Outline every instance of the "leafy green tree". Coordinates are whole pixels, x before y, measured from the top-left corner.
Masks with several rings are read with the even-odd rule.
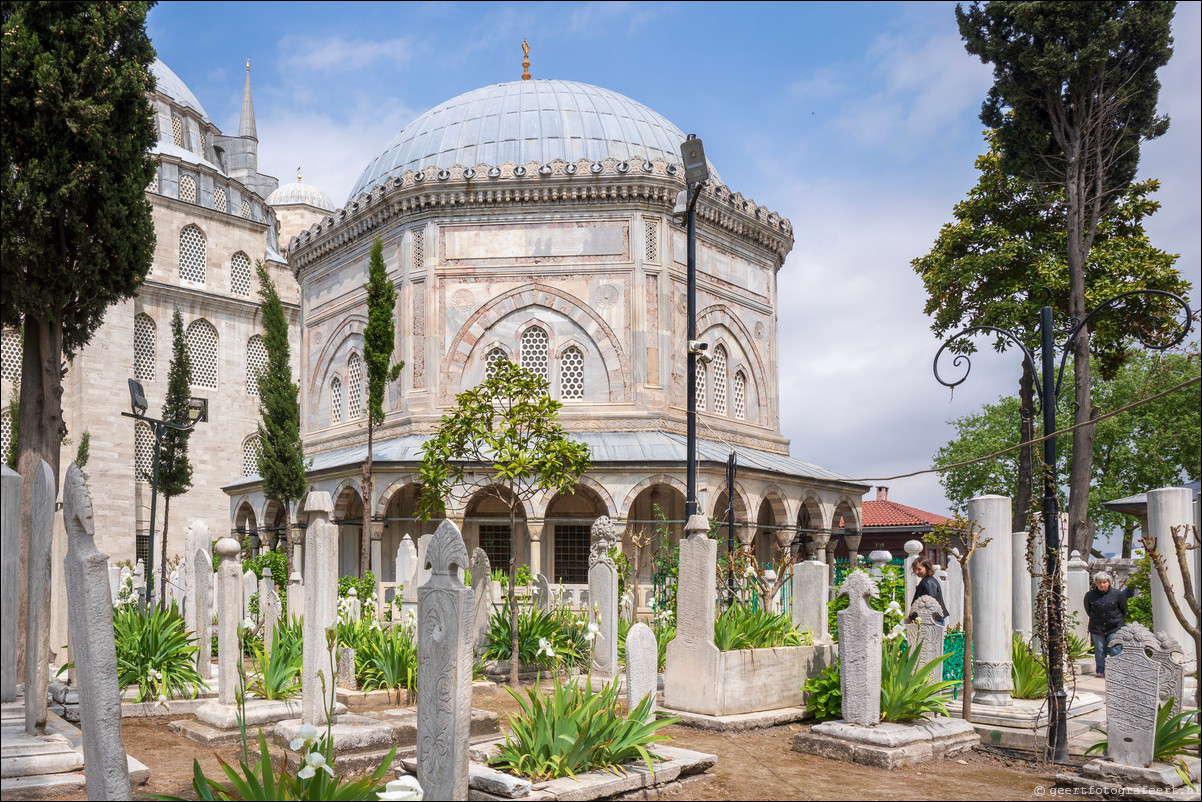
[[[256,260],[260,302],[265,331],[264,344],[268,363],[258,378],[261,418],[257,428],[261,447],[257,464],[264,496],[279,503],[284,513],[284,547],[288,555],[288,569],[292,571],[291,533],[292,529],[292,505],[306,493],[306,464],[300,432],[299,388],[292,379],[288,326],[285,310],[273,282],[261,261]]]
[[[26,2],[0,1],[3,30],[3,57],[0,61],[0,175],[0,256],[3,290],[0,294],[0,325],[23,329],[18,456],[18,472],[31,477],[40,459],[45,459],[58,480],[62,442],[67,432],[62,410],[64,363],[88,342],[111,304],[134,295],[154,259],[155,234],[146,188],[155,174],[154,159],[148,154],[157,139],[147,94],[156,86],[149,68],[155,56],[145,26],[149,2]],[[31,531],[31,481],[22,488],[22,533]],[[29,602],[24,583],[19,590],[19,629]],[[19,559],[25,564],[29,538],[22,534]],[[17,664],[23,665],[24,643],[18,642]]]
[[[188,446],[192,429],[164,428],[162,436],[159,455],[157,492],[163,496],[164,502],[160,555],[160,587],[164,592],[160,594],[159,606],[165,610],[167,579],[167,550],[170,504],[171,498],[184,494],[191,488],[193,468],[188,457]],[[172,357],[169,366],[166,395],[162,411],[162,420],[182,426],[188,422],[191,379],[191,364],[184,333],[183,318],[177,307],[172,315]]]
[[[912,262],[929,295],[924,312],[932,317],[932,331],[941,338],[967,326],[994,326],[1014,331],[1034,348],[1037,344],[1035,329],[1040,307],[1049,303],[1063,316],[1068,310],[1068,277],[1062,191],[1038,192],[1027,179],[1006,174],[996,132],[989,132],[990,150],[976,160],[979,182],[953,210],[954,221],[943,226],[930,252]],[[1173,267],[1177,257],[1151,246],[1143,227],[1143,221],[1160,207],[1152,197],[1158,186],[1155,180],[1133,184],[1101,221],[1090,256],[1086,291],[1091,306],[1129,289],[1144,288],[1186,294],[1190,286]],[[1091,345],[1105,375],[1110,376],[1127,355],[1123,342],[1127,332],[1161,307],[1137,296],[1116,313],[1100,317]],[[1031,506],[1034,471],[1034,450],[1029,444],[1020,451],[1012,470],[1019,480],[1013,496],[1015,520],[1023,520]],[[1019,408],[1011,419],[1024,444],[1034,439],[1035,422],[1032,374],[1024,359],[1019,385]],[[956,351],[972,352],[971,340],[955,342]],[[1000,336],[994,346],[1004,352],[1013,344]]]
[[[444,509],[444,499],[465,499],[476,490],[487,493],[506,506],[509,512],[511,541],[508,590],[513,656],[519,653],[515,591],[517,571],[517,511],[538,494],[569,491],[590,466],[590,451],[584,443],[572,439],[558,419],[562,403],[549,398],[547,380],[506,360],[493,364],[481,384],[456,396],[456,407],[441,418],[436,434],[423,445],[419,475],[423,490],[419,499],[420,515],[427,520]],[[518,683],[518,660],[510,661],[510,682]]]
[[[387,383],[396,381],[404,364],[403,360],[391,365],[395,342],[395,324],[394,311],[397,295],[393,282],[388,278],[383,256],[383,247],[380,237],[375,237],[371,251],[369,266],[369,279],[365,287],[367,291],[368,323],[364,337],[364,360],[367,374],[368,396],[367,422],[368,426],[367,454],[362,468],[363,522],[361,532],[360,578],[365,578],[370,566],[372,476],[374,426],[384,422],[383,402]]]
[[[956,8],[957,21],[968,51],[994,66],[994,83],[982,107],[981,120],[996,131],[1006,173],[1028,179],[1037,191],[1062,191],[1068,277],[1068,315],[1081,321],[1087,313],[1086,271],[1101,222],[1131,184],[1137,172],[1140,143],[1164,134],[1169,120],[1155,113],[1160,86],[1155,72],[1171,58],[1173,2],[1019,2],[995,0]],[[1095,431],[1086,425],[1073,431],[1073,457],[1070,468],[1068,514],[1070,547],[1087,552],[1091,535],[1087,513]],[[1092,419],[1089,330],[1084,330],[1073,344],[1075,424],[1086,424]]]
[[[1131,517],[1105,509],[1103,502],[1194,479],[1202,473],[1202,445],[1197,434],[1202,424],[1198,385],[1193,385],[1098,422],[1088,515],[1105,529],[1123,529],[1123,556],[1129,556],[1136,521]],[[1138,351],[1120,368],[1113,379],[1094,382],[1094,396],[1100,410],[1115,410],[1160,393],[1201,374],[1197,345],[1187,353],[1152,354]],[[1014,422],[1019,409],[1019,399],[1010,395],[954,421],[957,436],[939,449],[934,458],[936,464],[948,464],[975,459],[1019,444]],[[954,513],[964,513],[970,498],[987,493],[1013,495],[1016,483],[1016,454],[1012,452],[998,458],[942,472],[939,477]],[[1058,417],[1058,427],[1069,424],[1067,412]],[[1071,451],[1065,451],[1060,459],[1071,461]]]
[[[80,439],[74,462],[80,470],[86,482],[89,478],[85,469],[90,457],[90,431],[85,429]]]

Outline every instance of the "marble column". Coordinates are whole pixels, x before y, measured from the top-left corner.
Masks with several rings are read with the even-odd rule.
[[[990,705],[1010,705],[1013,686],[1011,673],[1012,661],[1012,550],[1010,545],[1011,523],[1011,500],[1003,496],[988,495],[969,500],[967,517],[981,528],[981,539],[991,540],[986,546],[977,550],[969,564],[972,579],[973,633],[973,702]]]
[[[849,552],[849,570],[853,570],[858,567],[859,553],[859,549],[863,535],[859,532],[850,532],[843,536]]]
[[[1148,534],[1155,539],[1156,547],[1163,557],[1170,585],[1183,612],[1196,626],[1197,622],[1182,597],[1182,571],[1174,549],[1171,531],[1174,527],[1191,525],[1194,519],[1192,491],[1185,488],[1163,488],[1148,492]],[[1154,631],[1166,633],[1183,645],[1192,643],[1191,637],[1173,613],[1158,573],[1154,568],[1151,573],[1151,595]],[[1195,594],[1199,593],[1198,570],[1199,548],[1191,551],[1189,563],[1192,570],[1192,586]],[[1185,670],[1188,675],[1196,670],[1196,659],[1192,649],[1186,648]],[[1187,543],[1199,541],[1187,537]]]
[[[544,525],[527,523],[526,526],[529,537],[529,542],[530,560],[529,560],[531,575],[537,575],[543,571],[541,540],[544,528]]]
[[[1027,559],[1028,549],[1028,533],[1024,531],[1016,531],[1011,535],[1012,559],[1012,621],[1015,631],[1021,633],[1026,641],[1030,641],[1033,630],[1032,585]]]
[[[1065,622],[1067,626],[1072,620],[1070,632],[1078,637],[1088,641],[1089,637],[1087,615],[1084,603],[1084,598],[1090,587],[1089,564],[1082,559],[1079,551],[1073,550],[1066,566],[1066,583],[1067,587],[1066,614],[1070,620]]]
[[[316,725],[325,724],[335,704],[336,683],[333,655],[333,631],[337,616],[338,531],[330,519],[333,503],[329,493],[324,491],[310,491],[305,499],[305,511],[308,516],[308,525],[305,531],[305,600],[302,684],[302,721]]]

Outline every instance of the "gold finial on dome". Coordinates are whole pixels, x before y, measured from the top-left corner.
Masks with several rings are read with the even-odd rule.
[[[246,61],[246,71],[249,75],[250,67],[250,58],[248,57]]]
[[[522,48],[524,53],[524,59],[522,63],[524,70],[522,77],[523,82],[532,79],[529,70],[530,65],[529,56],[530,49],[527,41],[524,37]]]
[[[298,176],[297,180],[298,184],[302,183],[301,176],[301,167],[298,166],[297,170],[298,172]]]

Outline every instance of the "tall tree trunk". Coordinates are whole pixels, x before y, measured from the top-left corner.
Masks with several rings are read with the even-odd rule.
[[[373,490],[372,485],[372,454],[374,429],[369,408],[368,415],[368,430],[367,453],[362,470],[361,488],[363,499],[363,510],[360,545],[359,575],[360,579],[365,579],[370,566],[371,542],[371,502]]]
[[[1121,555],[1122,559],[1130,559],[1131,555],[1135,522],[1128,517],[1123,524],[1123,533]]]
[[[1019,399],[1023,413],[1020,417],[1020,444],[1017,489],[1013,514],[1015,528],[1026,529],[1026,521],[1031,505],[1033,478],[1034,446],[1031,441],[1034,439],[1033,372],[1030,365],[1024,359],[1020,385]]]
[[[963,585],[963,622],[964,644],[962,670],[962,719],[966,722],[971,722],[972,668],[973,609],[972,602],[972,581],[967,556],[960,564],[962,573]]]
[[[159,610],[165,610],[166,589],[167,585],[167,550],[169,515],[170,496],[164,495],[164,510],[160,554]]]
[[[24,332],[18,427],[18,472],[23,476],[18,589],[17,632],[23,634],[17,639],[16,668],[18,678],[24,675],[25,623],[27,609],[37,609],[36,601],[29,598],[29,555],[32,526],[32,495],[33,479],[39,460],[45,460],[53,472],[56,489],[58,485],[61,444],[68,431],[62,414],[62,320],[44,321],[27,314],[22,322]],[[49,578],[44,587],[49,587]]]
[[[511,635],[510,684],[515,686],[519,685],[519,643],[518,618],[515,587],[516,583],[517,549],[518,544],[516,530],[516,502],[511,494],[509,501],[510,508],[511,555],[509,569],[509,595]]]

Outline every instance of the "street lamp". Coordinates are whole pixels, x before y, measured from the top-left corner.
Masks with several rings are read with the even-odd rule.
[[[696,216],[695,207],[701,188],[709,176],[708,165],[705,156],[702,141],[690,133],[680,148],[687,186],[685,194],[687,201],[683,204],[687,222],[687,367],[687,403],[686,412],[687,434],[687,452],[686,463],[687,485],[685,513],[686,521],[698,514],[696,478],[697,467],[696,452],[696,369],[698,357],[703,359],[703,364],[709,361],[707,353],[708,344],[696,340]],[[677,211],[683,210],[678,199]]]
[[[183,424],[146,417],[145,413],[148,408],[145,392],[140,382],[130,378],[128,382],[132,412],[123,412],[122,416],[133,418],[150,426],[154,439],[153,465],[151,484],[152,493],[149,528],[150,532],[147,569],[152,579],[146,586],[146,607],[151,607],[153,603],[153,587],[155,524],[160,451],[162,438],[166,430],[189,431],[201,420],[207,420],[207,402],[203,399],[190,398],[188,408],[188,422]]]
[[[1047,436],[1056,431],[1056,412],[1066,361],[1076,339],[1097,314],[1130,297],[1142,295],[1159,296],[1181,307],[1184,312],[1184,326],[1167,342],[1153,342],[1148,337],[1163,330],[1164,319],[1157,315],[1148,315],[1143,322],[1156,324],[1152,331],[1139,328],[1135,334],[1143,345],[1154,350],[1165,350],[1182,342],[1192,327],[1192,315],[1188,302],[1173,293],[1157,290],[1135,290],[1118,295],[1102,302],[1080,322],[1070,318],[1067,338],[1061,349],[1059,369],[1055,369],[1055,355],[1053,309],[1046,305],[1041,308],[1039,320],[1040,360],[1039,365],[1021,337],[1011,331],[991,326],[973,326],[954,334],[943,343],[934,358],[933,369],[937,382],[952,388],[965,381],[971,368],[971,361],[966,354],[958,354],[952,362],[957,367],[964,363],[964,375],[953,381],[945,381],[937,369],[940,356],[955,341],[977,332],[992,332],[1009,340],[1020,349],[1033,376],[1034,389],[1038,397],[1043,419],[1044,492],[1042,513],[1045,536],[1045,581],[1050,582],[1048,595],[1046,656],[1047,660],[1049,721],[1046,751],[1056,763],[1067,762],[1067,705],[1064,684],[1062,640],[1064,629],[1064,602],[1061,586],[1060,534],[1059,530],[1056,468],[1057,452],[1056,438]]]

